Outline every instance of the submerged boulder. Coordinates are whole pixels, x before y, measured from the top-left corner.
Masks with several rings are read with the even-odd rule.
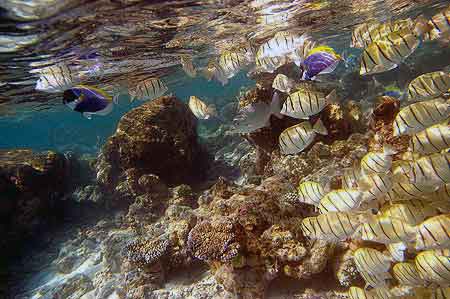
[[[105,191],[112,191],[125,180],[130,185],[138,184],[140,176],[151,174],[156,175],[165,183],[171,185],[182,183],[192,183],[202,175],[201,161],[204,156],[197,140],[196,128],[197,124],[195,116],[189,110],[188,106],[174,97],[166,96],[146,103],[130,111],[123,116],[119,123],[115,134],[108,139],[102,150],[97,167],[99,183]],[[129,169],[133,169],[131,177]]]

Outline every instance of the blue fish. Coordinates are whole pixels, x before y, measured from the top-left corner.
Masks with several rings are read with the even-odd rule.
[[[93,114],[101,115],[103,116],[109,114],[113,108],[113,104],[112,97],[108,95],[105,91],[97,88],[85,85],[78,85],[63,92],[63,103],[71,109],[78,112],[82,113],[85,118],[91,119]]]
[[[310,55],[306,58],[303,64],[306,71],[303,75],[303,79],[310,80],[319,74],[331,73],[335,70],[338,64],[340,59],[334,55],[328,52],[322,51]]]

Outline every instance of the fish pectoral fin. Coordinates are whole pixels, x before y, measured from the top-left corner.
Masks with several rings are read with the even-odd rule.
[[[86,118],[90,120],[92,119],[92,113],[87,112],[83,112],[82,115]]]

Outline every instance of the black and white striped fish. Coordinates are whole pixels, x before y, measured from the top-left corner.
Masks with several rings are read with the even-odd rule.
[[[63,63],[59,63],[39,70],[40,76],[36,84],[35,89],[39,91],[43,91],[51,93],[62,92],[80,83],[80,81],[76,75],[69,66]]]
[[[407,99],[411,101],[412,100],[423,100],[432,98],[440,95],[449,92],[450,86],[450,74],[443,71],[437,71],[435,72],[427,73],[419,76],[410,82],[408,86]]]
[[[322,185],[316,182],[308,181],[301,183],[297,188],[298,197],[300,202],[317,206],[320,204],[320,200],[323,198],[326,193],[326,188],[322,187]]]
[[[359,207],[363,198],[364,193],[356,189],[340,189],[336,190],[333,190],[328,193],[320,200],[320,204],[318,206],[319,211],[323,214],[330,212],[342,212],[354,210],[358,210]]]
[[[422,154],[438,153],[441,151],[450,147],[450,127],[448,121],[446,121],[443,123],[437,124],[427,128],[419,132],[412,135],[411,137],[409,150]]]
[[[299,88],[299,90],[289,95],[283,105],[281,110],[281,114],[300,119],[307,119],[311,116],[319,113],[329,104],[336,101],[336,91],[334,90],[327,95],[319,91],[314,88],[307,88],[303,86]]]
[[[422,199],[411,199],[413,200],[400,201],[393,204],[386,205],[381,208],[381,215],[385,217],[389,217],[399,219],[412,226],[416,226],[422,222],[427,218],[438,214],[438,210],[434,207]]]
[[[428,284],[422,279],[421,279],[414,263],[415,262],[400,262],[402,263],[397,263],[393,266],[392,270],[393,276],[398,282],[398,283],[402,285],[415,287],[420,286],[425,286]]]
[[[450,183],[450,153],[436,153],[428,156],[424,156],[417,160],[412,164],[411,177],[413,177],[413,183],[425,185],[430,185],[439,186],[444,185]]]
[[[363,174],[382,173],[386,173],[390,170],[392,163],[392,157],[396,152],[390,145],[384,144],[382,152],[375,151],[367,153],[361,160],[361,170]]]
[[[161,80],[157,78],[149,78],[137,84],[135,88],[129,90],[130,95],[131,97],[131,101],[138,99],[143,101],[148,100],[152,100],[157,98],[163,95],[168,91],[168,87]]]
[[[439,250],[438,248],[434,250],[429,250],[420,252],[415,258],[414,261],[418,272],[421,278],[427,282],[436,284],[442,286],[450,286],[450,250],[448,249]]]
[[[294,81],[287,77],[287,76],[283,74],[279,74],[274,78],[272,86],[273,88],[285,93],[289,93],[294,86]]]
[[[370,241],[387,244],[393,243],[404,242],[408,243],[414,239],[415,234],[415,230],[413,226],[411,226],[404,222],[395,218],[388,217],[382,216],[373,216],[360,226],[353,237],[358,239],[359,238],[363,240]]]
[[[309,146],[313,141],[317,133],[319,134],[326,135],[327,131],[323,124],[320,118],[313,126],[307,121],[293,126],[286,129],[280,134],[279,139],[279,143],[280,149],[282,154],[286,155],[299,153]]]
[[[450,248],[450,214],[445,214],[432,217],[419,224],[417,227],[416,241],[415,246],[416,250],[439,249]]]

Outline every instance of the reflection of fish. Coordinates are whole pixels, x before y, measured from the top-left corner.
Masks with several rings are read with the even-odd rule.
[[[415,258],[415,264],[421,278],[426,281],[431,283],[435,283],[439,285],[448,285],[450,282],[450,249],[445,249],[443,250],[429,250],[420,252]]]
[[[428,21],[419,20],[416,29],[418,34],[424,35],[426,41],[428,39],[433,40],[448,36],[450,32],[450,5],[447,8],[440,12],[435,15]]]
[[[304,235],[310,238],[315,239],[327,240],[333,242],[339,242],[351,237],[361,222],[360,216],[361,215],[349,212],[329,212],[331,213],[322,214],[315,217],[308,217],[303,219],[301,226]]]
[[[323,93],[312,88],[306,88],[302,87],[297,91],[290,94],[287,98],[282,107],[281,114],[300,119],[307,119],[311,116],[317,114],[323,110],[328,104],[336,101],[336,91],[334,90],[327,95],[327,96]]]
[[[323,124],[320,118],[313,127],[309,122],[304,122],[290,127],[286,129],[280,134],[279,139],[279,143],[281,152],[286,155],[291,154],[295,154],[302,151],[312,143],[317,133],[319,134],[326,135],[327,131]]]
[[[149,78],[137,84],[135,88],[130,90],[131,99],[132,101],[136,99],[143,100],[151,100],[157,98],[161,96],[168,91],[167,87],[160,79],[156,78]]]
[[[263,102],[259,102],[251,104],[241,109],[238,113],[233,122],[234,129],[231,132],[236,133],[242,134],[249,133],[269,125],[270,117],[272,114],[280,118],[281,118],[280,111],[280,102],[279,98],[278,93],[275,92],[273,96],[272,101],[270,105]]]
[[[279,74],[274,78],[272,86],[273,88],[285,93],[289,93],[292,88],[293,88],[294,84],[293,80],[289,79],[286,75],[282,74]]]
[[[61,92],[73,86],[79,82],[70,68],[66,64],[60,63],[40,70],[40,77],[36,84],[36,90],[50,92]]]
[[[415,103],[408,106],[400,110],[400,111],[395,118],[393,124],[394,130],[393,135],[397,136],[405,134],[411,134],[419,132],[428,127],[441,122],[448,118],[450,111],[450,103],[442,98],[436,98],[436,99]]]
[[[432,98],[448,92],[450,88],[450,74],[446,73],[442,71],[436,71],[438,72],[427,73],[419,76],[410,82],[408,86],[408,100],[422,100]]]
[[[441,151],[450,147],[450,128],[447,120],[446,122],[432,126],[411,136],[410,145],[409,149],[415,152],[423,154],[427,154],[436,153]]]
[[[303,203],[314,205],[316,206],[319,205],[320,201],[326,193],[323,187],[318,183],[310,181],[308,181],[300,184],[297,189],[297,192],[299,196],[299,201]]]
[[[356,189],[337,189],[339,190],[334,190],[326,194],[320,201],[318,208],[321,213],[324,214],[328,212],[342,212],[354,210],[357,210],[363,198],[363,192]]]
[[[361,160],[361,169],[364,174],[377,173],[386,173],[390,170],[392,163],[392,156],[397,152],[392,149],[392,147],[388,145],[383,145],[383,152],[370,152],[365,155]]]
[[[191,58],[187,56],[181,56],[180,59],[182,66],[183,69],[188,76],[193,78],[196,77],[196,70],[194,66]]]
[[[450,215],[448,214],[446,215],[439,215],[428,219],[423,222],[417,227],[416,242],[415,246],[416,250],[447,248],[450,246]]]
[[[195,116],[199,119],[209,119],[212,117],[217,115],[215,107],[213,105],[209,106],[207,105],[197,97],[195,96],[191,96],[189,100],[188,106]]]
[[[274,35],[274,37],[269,40],[261,45],[256,54],[258,58],[273,57],[281,57],[289,54],[295,51],[295,49],[300,47],[308,37],[307,35],[298,36],[285,32],[279,32]]]
[[[286,61],[287,61],[285,57],[266,57],[260,58],[256,57],[256,62],[255,60],[256,66],[256,71],[259,72],[267,72],[272,73],[277,69],[286,63]]]
[[[413,29],[414,25],[413,21],[410,18],[402,20],[392,21],[380,24],[376,22],[366,23],[359,25],[353,30],[352,37],[352,42],[351,46],[358,48],[364,48],[368,46],[373,42],[382,38],[391,33],[404,29]]]
[[[92,115],[94,114],[103,116],[108,114],[113,110],[113,105],[112,98],[102,90],[89,86],[83,85],[79,85],[65,91],[63,95],[63,103],[71,109],[78,112],[82,113],[86,118],[91,119]]]
[[[400,262],[402,263],[397,263],[394,265],[392,270],[394,278],[402,285],[415,287],[418,286],[423,286],[427,283],[421,279],[417,270],[414,263],[412,262]]]
[[[415,51],[419,44],[419,39],[408,30],[401,30],[392,33],[370,44],[364,51],[362,55],[361,62],[360,75],[365,75],[383,72],[396,68],[402,61]]]

